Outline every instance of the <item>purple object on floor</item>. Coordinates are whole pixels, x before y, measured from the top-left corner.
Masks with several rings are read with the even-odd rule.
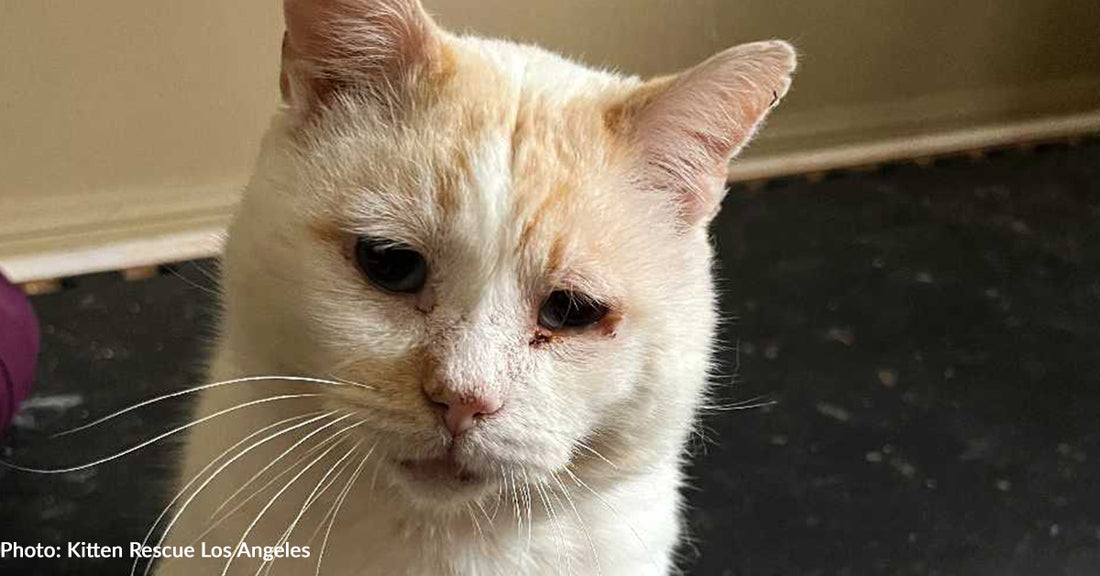
[[[33,378],[39,344],[39,328],[37,320],[29,301],[19,288],[10,283],[0,273],[0,434],[7,427],[19,404],[29,393],[33,383]]]

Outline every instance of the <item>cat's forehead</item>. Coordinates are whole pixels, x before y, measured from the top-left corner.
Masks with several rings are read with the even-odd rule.
[[[483,253],[492,249],[538,253],[550,267],[575,254],[585,235],[609,232],[594,216],[614,211],[619,172],[630,150],[605,119],[610,103],[630,86],[631,81],[588,70],[535,48],[464,38],[454,44],[452,74],[427,103],[412,108],[397,130],[374,123],[365,125],[358,142],[338,147],[346,154],[358,155],[357,160],[341,163],[361,185],[348,187],[337,209],[380,234],[415,245],[446,243],[476,237]]]
[[[505,192],[519,215],[560,205],[561,195],[572,195],[574,201],[582,201],[591,184],[626,155],[625,142],[611,130],[606,118],[610,103],[626,89],[627,81],[584,68],[536,48],[474,39],[454,46],[457,62],[454,75],[441,94],[440,117],[431,120],[456,123],[452,132],[452,148],[466,150],[467,154],[460,155],[461,165],[476,177],[478,168],[495,177],[507,179]],[[502,192],[489,187],[481,189],[490,194]]]
[[[444,104],[462,111],[450,117],[474,118],[467,131],[455,130],[454,150],[464,150],[454,168],[468,171],[457,182],[464,186],[460,194],[442,198],[439,207],[450,210],[452,219],[494,229],[504,248],[539,255],[542,260],[538,265],[553,268],[564,267],[568,259],[577,259],[590,237],[609,234],[605,221],[615,209],[621,186],[620,177],[630,152],[623,138],[613,131],[606,118],[610,104],[630,86],[630,81],[586,69],[536,48],[476,40],[463,50],[453,84],[443,93]]]

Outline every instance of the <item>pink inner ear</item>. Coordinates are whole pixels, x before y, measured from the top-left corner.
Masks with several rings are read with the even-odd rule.
[[[342,85],[397,86],[417,69],[431,63],[439,51],[438,33],[434,23],[423,10],[418,0],[286,0],[284,6],[287,31],[284,42],[283,83],[291,100],[295,91],[308,90],[312,97],[323,96]]]
[[[645,99],[637,113],[635,133],[644,150],[647,177],[650,185],[677,194],[684,219],[691,224],[707,221],[716,213],[723,195],[728,163],[751,138],[772,107],[786,94],[795,65],[794,50],[784,42],[773,41],[743,45],[725,51],[671,80],[657,80],[662,86],[647,85],[640,90]]]

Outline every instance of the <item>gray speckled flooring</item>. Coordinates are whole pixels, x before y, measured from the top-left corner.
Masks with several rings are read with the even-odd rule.
[[[695,545],[684,551],[691,573],[705,575],[845,574],[1090,575],[1100,573],[1100,232],[1100,141],[1077,146],[998,154],[980,162],[947,160],[926,168],[902,165],[870,173],[844,173],[815,184],[796,179],[774,182],[758,192],[735,187],[714,230],[720,253],[724,310],[740,319],[724,328],[726,372],[739,374],[721,389],[727,403],[766,395],[777,402],[769,408],[713,413],[704,420],[710,443],[697,445],[688,518]],[[194,381],[212,315],[205,263],[188,263],[149,281],[125,282],[113,275],[77,278],[61,293],[34,298],[45,329],[38,391],[4,440],[4,457],[41,465],[75,464],[118,449],[179,418],[186,403],[151,409],[108,428],[51,441],[43,434]],[[164,501],[166,472],[176,453],[167,445],[80,473],[45,477],[0,470],[0,541],[125,543],[140,538]],[[117,574],[129,568],[126,561],[0,561],[1,574]]]

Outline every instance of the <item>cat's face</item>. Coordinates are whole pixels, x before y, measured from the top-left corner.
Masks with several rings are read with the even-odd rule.
[[[333,408],[353,410],[387,477],[421,504],[463,503],[524,480],[568,474],[613,475],[676,457],[704,390],[715,321],[706,226],[721,200],[725,164],[787,88],[794,56],[784,43],[767,43],[731,50],[681,76],[646,83],[587,70],[537,49],[442,33],[412,0],[297,0],[288,2],[288,37],[284,57],[284,91],[290,105],[270,133],[226,252],[227,335],[259,371],[338,377],[375,388],[332,387],[324,403]]]

